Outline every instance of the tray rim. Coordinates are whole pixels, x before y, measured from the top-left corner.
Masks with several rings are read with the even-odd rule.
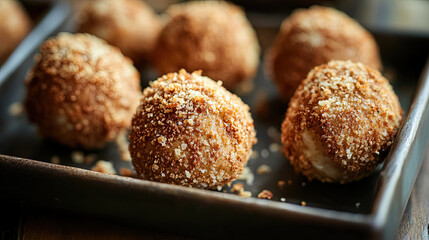
[[[412,189],[417,178],[418,173],[423,161],[423,155],[415,163],[417,164],[411,176],[412,179],[405,183],[405,193],[400,193],[397,186],[405,176],[406,172],[406,165],[412,161],[411,156],[413,147],[416,143],[418,135],[422,129],[422,124],[429,113],[429,57],[428,57],[423,69],[411,104],[408,112],[403,120],[400,130],[397,135],[383,166],[380,176],[380,180],[376,192],[371,213],[374,216],[373,223],[380,235],[383,227],[390,223],[398,227],[400,219],[396,221],[389,220],[389,212],[394,211],[399,211],[403,215],[406,205],[411,194]],[[395,198],[399,198],[400,203],[395,205]],[[429,139],[426,139],[423,145],[427,145]],[[386,235],[393,237],[393,234],[383,233]]]

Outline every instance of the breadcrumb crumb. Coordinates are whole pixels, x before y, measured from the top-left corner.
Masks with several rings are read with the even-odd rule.
[[[266,149],[262,149],[261,152],[261,156],[264,158],[268,158],[269,156],[269,151]]]
[[[244,192],[243,184],[242,184],[236,183],[238,184],[234,184],[231,190],[233,192],[241,193]]]
[[[84,157],[84,162],[82,162],[86,165],[90,165],[96,160],[97,156],[96,154],[89,154]]]
[[[129,169],[121,167],[120,170],[120,175],[123,176],[130,177],[134,177],[133,171]]]
[[[16,102],[12,104],[11,104],[8,109],[9,114],[12,116],[16,116],[23,115],[24,111],[24,108],[22,103],[20,102]]]
[[[94,171],[107,174],[115,175],[116,173],[115,169],[113,167],[112,163],[107,161],[102,160],[98,160],[95,165],[91,170]]]
[[[277,182],[279,188],[283,188],[285,185],[286,184],[285,181],[280,180],[280,181]]]
[[[271,167],[267,166],[269,165],[262,164],[264,165],[260,165],[257,170],[257,174],[260,175],[262,175],[267,174],[271,172]]]
[[[273,143],[269,145],[269,148],[270,152],[275,152],[279,151],[280,147],[280,144],[276,143]]]
[[[85,157],[83,152],[79,151],[73,151],[71,154],[71,158],[74,163],[80,164],[84,163]]]
[[[257,197],[260,199],[266,199],[270,200],[273,196],[272,192],[271,192],[267,190],[263,190],[263,191],[259,193]]]
[[[56,164],[60,164],[60,158],[57,156],[52,156],[51,159],[51,163]]]
[[[238,193],[239,196],[243,197],[248,198],[252,196],[252,193],[249,191],[246,191]]]

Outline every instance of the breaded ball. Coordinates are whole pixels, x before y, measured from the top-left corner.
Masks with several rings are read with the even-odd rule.
[[[36,58],[36,64],[27,77],[27,95],[25,101],[25,106],[30,120],[37,124],[41,134],[71,147],[79,147],[87,149],[102,147],[108,141],[114,140],[119,134],[130,126],[132,116],[138,104],[141,95],[139,74],[132,64],[131,60],[123,56],[118,48],[110,46],[97,37],[87,34],[74,34],[62,33],[55,38],[48,40],[41,45],[40,54]]]
[[[260,51],[256,34],[247,19],[242,9],[230,3],[214,1],[198,2],[199,1],[173,5],[166,10],[166,14],[169,18],[159,37],[153,56],[154,65],[160,74],[175,72],[182,68],[192,71],[201,69],[209,77],[216,81],[221,79],[225,87],[231,90],[241,90],[250,91],[252,87],[252,79],[256,72],[259,62],[259,55]]]
[[[328,63],[314,68],[300,85],[290,101],[285,120],[282,125],[282,139],[284,153],[296,170],[306,176],[309,180],[317,179],[323,182],[336,182],[345,183],[361,179],[369,174],[382,160],[391,145],[398,130],[402,117],[402,111],[397,97],[388,81],[376,70],[359,63],[353,63],[349,61],[332,61]]]
[[[5,62],[8,57],[19,44],[31,30],[31,22],[28,16],[24,10],[21,6],[18,1],[12,0],[0,0],[0,65]]]
[[[285,19],[269,53],[268,53],[266,65],[269,74],[274,79],[282,98],[289,100],[300,83],[307,75],[310,70],[316,66],[327,63],[331,60],[350,60],[356,62],[360,62],[380,71],[381,66],[378,47],[372,35],[355,21],[343,13],[331,8],[316,6],[306,9],[300,9],[295,11],[289,18]]]
[[[188,73],[183,69],[176,73],[170,73],[161,77],[144,90],[140,104],[133,118],[131,131],[129,137],[130,143],[129,147],[135,171],[144,179],[185,186],[201,188],[213,188],[227,184],[239,176],[251,153],[252,146],[256,141],[253,121],[249,112],[249,108],[240,98],[223,88],[220,81],[216,82],[207,77],[201,76],[201,72]]]
[[[79,32],[84,32],[92,34],[103,39],[112,45],[119,47],[124,55],[130,57],[136,65],[141,65],[148,61],[149,56],[156,43],[156,40],[162,27],[161,21],[155,12],[143,0],[93,0],[89,1],[83,1],[79,6],[77,20]]]

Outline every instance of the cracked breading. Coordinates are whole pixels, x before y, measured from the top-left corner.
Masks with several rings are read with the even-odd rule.
[[[276,38],[267,58],[266,65],[268,72],[275,81],[279,91],[284,99],[289,99],[310,70],[314,67],[326,63],[331,60],[349,60],[363,63],[380,70],[381,66],[378,47],[372,35],[354,20],[343,13],[332,8],[313,6],[308,9],[299,9],[293,12],[292,15],[283,21],[280,31]]]
[[[202,76],[200,72],[188,73],[184,70],[180,70],[179,73],[171,73],[161,77],[144,90],[142,98],[132,121],[132,126],[129,138],[130,142],[129,148],[135,169],[142,178],[155,181],[193,187],[206,188],[215,188],[226,184],[239,177],[250,156],[252,146],[256,141],[253,121],[250,115],[249,108],[241,99],[210,79]]]
[[[189,71],[203,70],[204,74],[214,80],[222,80],[225,87],[231,90],[238,90],[252,84],[251,78],[255,75],[259,62],[259,43],[255,32],[247,19],[243,10],[235,5],[224,1],[194,1],[190,2],[172,5],[166,10],[167,22],[160,34],[153,56],[155,66],[160,74],[178,71],[181,67]]]
[[[326,182],[339,182],[344,183],[357,180],[368,175],[383,159],[384,153],[388,151],[398,130],[402,117],[402,111],[397,97],[388,81],[379,72],[360,63],[353,63],[349,61],[332,61],[327,64],[315,67],[301,84],[290,101],[285,120],[282,125],[282,134],[283,150],[296,171],[300,172],[310,180],[314,178]]]
[[[130,60],[122,55],[118,49],[107,44],[103,40],[88,34],[77,34],[61,33],[56,37],[46,41],[42,44],[40,53],[36,58],[36,64],[27,76],[27,94],[25,102],[25,107],[31,121],[38,125],[39,132],[48,137],[71,147],[80,147],[88,149],[101,147],[108,141],[113,141],[119,134],[130,126],[132,116],[137,106],[141,95],[140,86],[140,76]]]

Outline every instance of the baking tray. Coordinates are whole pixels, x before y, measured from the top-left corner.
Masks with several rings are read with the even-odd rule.
[[[380,47],[386,74],[391,81],[405,111],[404,122],[384,165],[368,177],[358,182],[345,185],[309,182],[295,173],[285,157],[277,149],[279,142],[279,127],[286,111],[286,104],[279,99],[274,86],[265,75],[261,66],[255,79],[255,90],[248,96],[244,96],[243,100],[250,105],[257,132],[258,144],[253,148],[260,156],[249,160],[248,166],[254,174],[254,183],[249,185],[243,180],[235,181],[241,184],[255,196],[263,189],[273,191],[273,200],[240,197],[230,193],[194,189],[88,171],[93,166],[72,161],[71,154],[77,150],[62,146],[38,136],[36,127],[27,120],[26,116],[9,114],[12,105],[23,100],[25,93],[23,81],[27,72],[34,64],[32,57],[25,57],[20,64],[16,64],[9,74],[0,76],[0,155],[0,189],[3,201],[21,202],[26,205],[33,205],[104,217],[136,225],[193,236],[209,238],[229,237],[234,238],[289,236],[297,236],[301,238],[328,237],[335,239],[391,239],[395,233],[408,199],[422,160],[423,153],[428,141],[428,131],[422,130],[429,122],[428,109],[429,85],[428,64],[424,65],[429,52],[428,37],[386,32],[373,32]],[[49,19],[49,14],[57,14],[49,22],[61,23],[55,28],[45,28],[36,39],[45,38],[63,30],[72,31],[73,27],[70,23],[70,6],[61,2],[54,6],[40,25]],[[256,29],[263,48],[269,46],[279,27],[279,22],[270,24],[269,16],[249,13],[249,17]],[[121,167],[129,168],[131,163],[121,160],[121,153],[115,143],[110,143],[105,148],[95,151],[82,151],[86,155],[94,155],[101,159],[111,161],[117,170]],[[156,76],[150,71],[145,71],[141,78],[143,87]],[[262,163],[271,167],[271,174],[257,175],[257,169]],[[58,156],[64,166],[49,163],[53,156]],[[29,56],[33,56],[38,50],[38,46],[29,46]],[[277,184],[280,180],[288,183],[280,189]],[[25,41],[32,42],[31,33]],[[226,187],[220,191],[231,191]]]

